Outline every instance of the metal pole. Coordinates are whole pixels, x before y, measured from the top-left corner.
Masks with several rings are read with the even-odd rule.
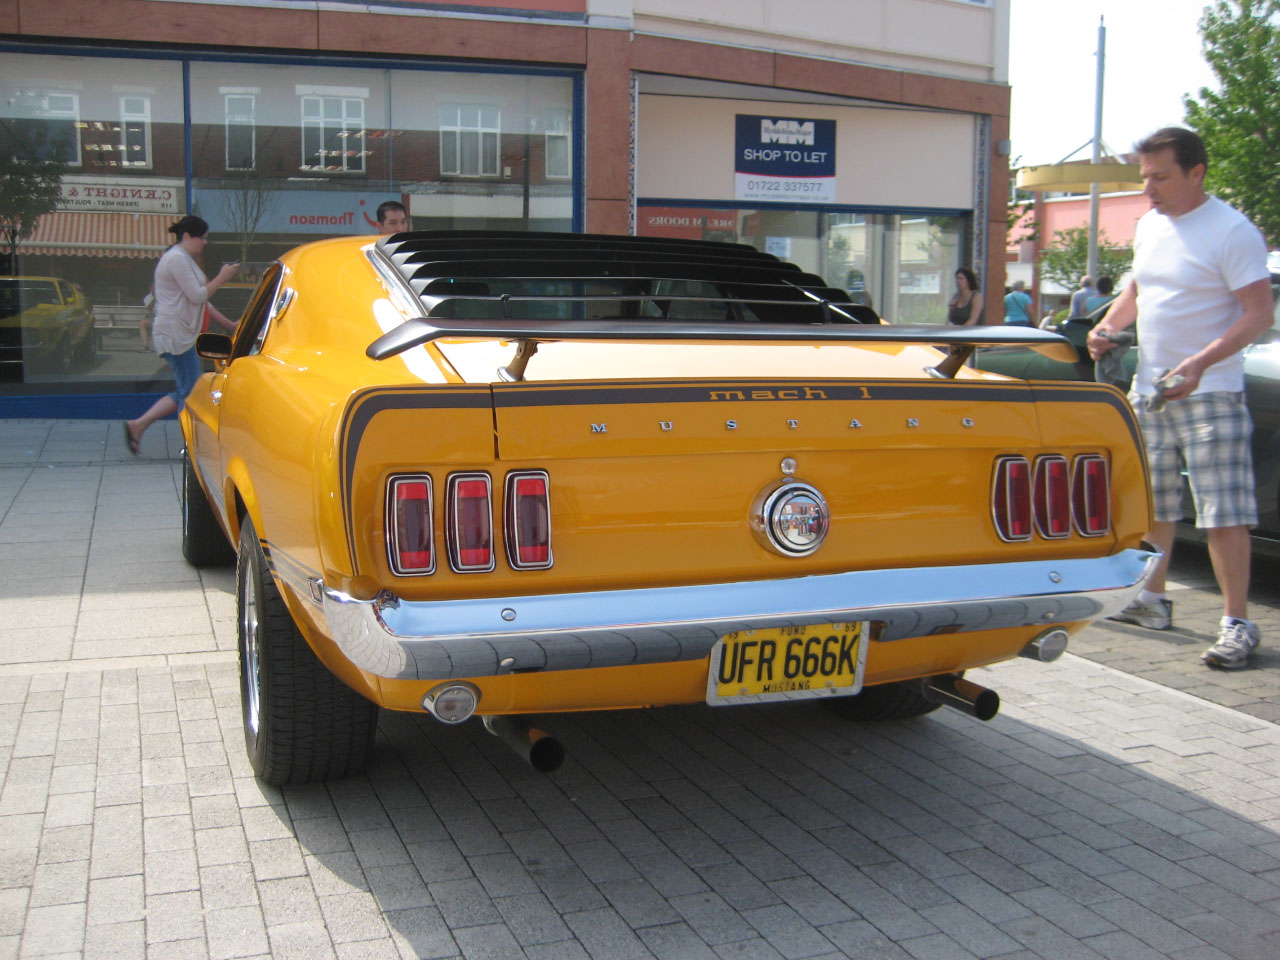
[[[1100,16],[1096,57],[1096,84],[1094,129],[1092,145],[1092,160],[1095,176],[1101,159],[1102,139],[1102,119],[1105,61],[1105,27]],[[1098,278],[1098,230],[1099,208],[1099,183],[1095,179],[1091,184],[1090,191],[1088,248],[1086,273],[1096,282]]]

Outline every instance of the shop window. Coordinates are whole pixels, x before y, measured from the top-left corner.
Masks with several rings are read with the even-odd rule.
[[[365,102],[361,98],[341,96],[308,96],[301,97],[302,123],[302,155],[300,170],[359,173],[365,172],[365,145],[364,114]]]
[[[493,177],[499,174],[500,109],[493,106],[454,104],[444,104],[440,111],[440,158],[442,174],[475,177]]]
[[[251,170],[255,168],[256,158],[255,110],[256,104],[255,95],[251,93],[226,93],[224,97],[225,135],[225,169],[230,170]]]
[[[572,174],[570,115],[569,109],[547,109],[545,116],[545,174],[548,179],[568,179]]]
[[[126,168],[152,168],[151,148],[151,104],[150,97],[146,95],[129,94],[120,97],[120,165]]]

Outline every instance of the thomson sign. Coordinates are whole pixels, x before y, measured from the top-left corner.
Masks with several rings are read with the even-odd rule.
[[[772,202],[834,202],[836,198],[835,130],[837,121],[755,115],[737,115],[735,130],[735,199]]]

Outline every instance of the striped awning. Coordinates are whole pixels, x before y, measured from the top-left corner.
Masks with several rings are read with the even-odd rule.
[[[157,259],[171,244],[172,238],[167,228],[178,218],[168,214],[59,211],[42,215],[32,236],[21,244],[20,253],[37,254]]]

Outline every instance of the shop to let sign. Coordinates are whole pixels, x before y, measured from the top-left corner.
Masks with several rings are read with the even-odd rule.
[[[835,120],[736,115],[735,199],[771,202],[832,202],[836,201]]]

